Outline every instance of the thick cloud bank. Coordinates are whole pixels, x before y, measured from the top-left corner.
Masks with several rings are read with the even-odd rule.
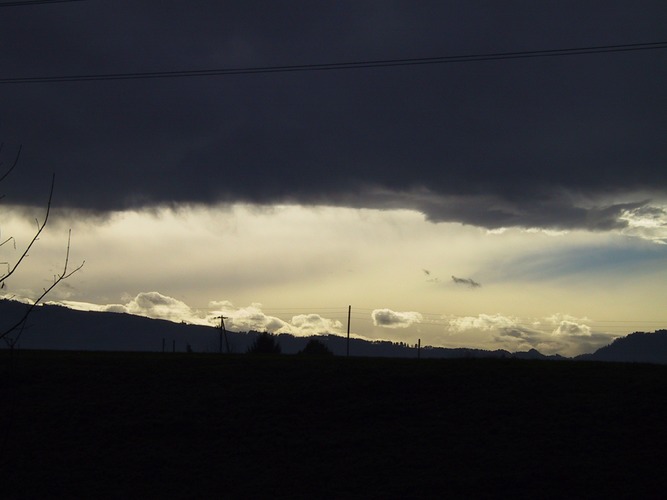
[[[520,227],[602,230],[632,228],[627,214],[647,216],[665,201],[667,190],[666,49],[555,57],[347,70],[58,83],[2,83],[0,138],[5,144],[2,154],[6,166],[23,143],[22,158],[7,187],[7,203],[43,205],[52,171],[57,173],[55,206],[101,211],[168,204],[233,202],[318,204],[419,210],[431,221],[451,221],[491,228]],[[300,3],[287,9],[281,3],[219,2],[153,4],[149,2],[77,2],[4,9],[0,21],[0,66],[5,77],[98,74],[265,66],[505,52],[662,41],[667,15],[663,0],[616,3],[612,10],[581,2],[534,6],[523,2],[372,2]]]

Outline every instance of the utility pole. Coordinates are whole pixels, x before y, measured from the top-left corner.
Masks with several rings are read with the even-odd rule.
[[[347,331],[347,335],[346,352],[346,356],[349,357],[349,353],[350,335],[350,331],[351,311],[351,305],[349,305],[348,308],[348,312]]]
[[[225,329],[224,319],[228,319],[228,317],[224,317],[223,315],[220,316],[215,319],[220,319],[221,321],[220,325],[219,338],[219,352],[221,355],[222,351],[222,342],[223,334],[225,339],[226,349],[228,355],[230,351],[229,346],[227,335],[226,328]]]

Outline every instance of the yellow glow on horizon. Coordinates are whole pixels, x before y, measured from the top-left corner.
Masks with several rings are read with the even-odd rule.
[[[381,308],[430,315],[473,317],[483,314],[499,314],[507,317],[542,318],[558,313],[607,321],[662,320],[667,293],[662,285],[667,277],[663,254],[656,250],[654,258],[633,260],[632,266],[568,271],[568,254],[575,258],[582,252],[643,248],[643,240],[612,232],[596,233],[577,231],[554,235],[547,232],[512,229],[492,233],[480,228],[450,223],[431,224],[419,212],[322,207],[233,205],[220,207],[192,207],[115,213],[103,220],[73,219],[72,260],[86,259],[86,267],[49,298],[96,304],[125,304],[139,293],[154,291],[177,300],[194,310],[205,309],[211,301],[230,301],[240,308],[259,302],[265,309],[310,311],[314,308],[345,308],[349,303],[369,317],[357,320],[357,335],[401,339],[422,335],[424,344],[461,343],[470,347],[499,347],[490,332],[451,333],[440,322],[415,324],[408,329],[388,329],[372,325],[370,311]],[[10,283],[10,292],[30,296],[61,264],[66,242],[66,221],[60,220],[49,226],[30,257],[30,262]],[[10,212],[3,222],[3,234],[12,230],[20,245],[34,230],[25,218]],[[476,289],[452,282],[451,275],[473,279],[483,285]]]

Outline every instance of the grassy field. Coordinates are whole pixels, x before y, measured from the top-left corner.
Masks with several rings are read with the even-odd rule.
[[[4,498],[190,498],[311,497],[350,498],[463,497],[566,498],[607,497],[660,498],[667,483],[665,448],[667,441],[667,366],[628,364],[494,360],[311,359],[293,356],[269,357],[163,354],[46,352],[15,352],[12,369],[7,351],[0,351],[0,462],[0,496]]]

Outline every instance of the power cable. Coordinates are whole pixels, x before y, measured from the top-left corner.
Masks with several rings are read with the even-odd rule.
[[[0,78],[0,83],[6,84],[17,83],[50,83],[96,81],[147,79],[205,76],[221,76],[254,74],[338,70],[407,66],[456,63],[546,57],[609,53],[663,49],[667,49],[667,42],[642,43],[557,49],[461,55],[433,57],[361,61],[351,62],[249,67],[196,70],[186,70],[93,74],[62,75],[4,78]]]
[[[0,8],[5,7],[11,7],[31,5],[49,4],[60,3],[64,3],[86,1],[84,0],[23,0],[25,1],[20,1],[0,2]]]

